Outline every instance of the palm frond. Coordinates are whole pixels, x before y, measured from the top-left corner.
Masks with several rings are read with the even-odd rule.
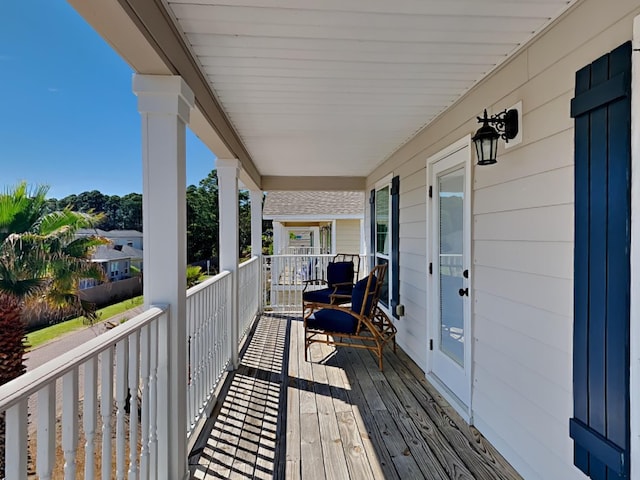
[[[68,207],[60,211],[52,212],[41,217],[35,227],[37,233],[48,236],[53,235],[64,235],[70,239],[76,233],[78,229],[85,228],[91,228],[104,219],[104,214],[85,213],[74,211]]]
[[[12,233],[23,233],[29,231],[40,216],[44,213],[46,205],[46,195],[48,191],[48,186],[39,186],[34,189],[30,190],[25,182],[21,182],[17,186],[5,188],[4,192],[0,193],[0,242],[4,241],[7,236]]]

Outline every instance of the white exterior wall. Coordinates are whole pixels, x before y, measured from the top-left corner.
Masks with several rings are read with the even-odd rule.
[[[335,242],[336,244],[335,253],[351,253],[356,254],[360,253],[360,247],[361,241],[360,230],[361,228],[359,219],[353,220],[340,220],[336,220],[336,229]]]
[[[573,165],[573,122],[569,113],[576,71],[631,38],[633,18],[640,12],[640,3],[628,0],[609,2],[586,0],[573,9],[550,29],[389,158],[368,179],[368,189],[387,174],[400,175],[400,296],[407,315],[397,322],[399,343],[423,369],[428,369],[426,309],[427,284],[426,229],[426,158],[480,128],[475,119],[485,107],[496,113],[523,100],[523,143],[499,152],[497,165],[473,168],[472,229],[472,278],[473,380],[472,403],[474,423],[526,479],[582,479],[586,477],[573,466],[573,447],[568,428],[572,412],[573,235],[574,190]]]

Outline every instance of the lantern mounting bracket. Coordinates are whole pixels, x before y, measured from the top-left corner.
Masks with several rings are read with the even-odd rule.
[[[519,127],[518,122],[518,113],[517,109],[513,109],[505,110],[490,117],[488,117],[486,108],[483,117],[477,117],[478,123],[482,123],[483,126],[491,124],[506,143],[510,140],[515,138],[518,132]]]

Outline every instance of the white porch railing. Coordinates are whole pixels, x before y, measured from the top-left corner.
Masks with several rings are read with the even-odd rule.
[[[240,264],[238,271],[239,313],[239,332],[240,340],[247,333],[261,307],[261,300],[262,300],[260,287],[261,283],[261,263],[259,257],[254,257],[250,260]]]
[[[167,420],[166,412],[157,412],[159,357],[159,325],[176,320],[169,318],[168,307],[154,307],[48,363],[0,387],[0,415],[4,414],[6,422],[6,480],[24,480],[32,472],[42,479],[58,478],[60,466],[64,462],[64,479],[95,478],[98,470],[101,478],[158,479],[158,434],[160,422]],[[188,382],[186,389],[187,440],[191,446],[215,401],[214,394],[230,362],[232,348],[230,344],[232,279],[232,272],[224,272],[187,291],[186,312]],[[240,290],[238,319],[240,332],[247,332],[260,309],[260,260],[256,257],[240,266],[238,270]],[[84,464],[84,472],[76,472],[79,461]]]
[[[209,407],[215,400],[213,393],[227,368],[231,355],[230,335],[231,321],[231,300],[232,285],[230,272],[223,272],[187,291],[187,364],[188,368],[187,405],[187,434],[190,440],[195,434],[201,421],[209,412]]]
[[[75,479],[77,473],[84,478],[92,479],[100,469],[102,478],[113,478],[121,479],[128,478],[157,478],[157,413],[156,406],[158,374],[158,323],[169,320],[166,307],[152,308],[121,325],[0,387],[0,412],[6,415],[5,475],[7,480],[27,479],[30,450],[35,456],[35,472],[40,479],[51,479],[56,462],[57,448],[61,446],[64,459],[64,479]],[[76,472],[79,450],[84,450],[84,472]],[[115,442],[112,436],[115,429]]]
[[[326,278],[326,272],[327,264],[333,259],[335,255],[279,255],[263,256],[263,307],[278,311],[300,311],[302,307],[302,292],[306,280]],[[366,257],[360,256],[360,264],[359,277],[361,278],[366,275]],[[323,288],[323,285],[309,285],[307,289]]]

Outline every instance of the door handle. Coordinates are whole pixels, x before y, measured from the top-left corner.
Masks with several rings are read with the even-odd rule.
[[[464,296],[468,296],[468,287],[466,288],[460,288],[458,292],[460,297]]]

